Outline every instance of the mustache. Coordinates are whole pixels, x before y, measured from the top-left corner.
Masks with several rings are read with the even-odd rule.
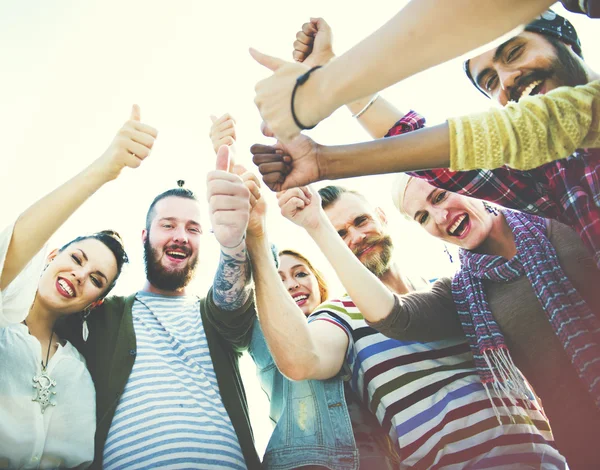
[[[357,256],[364,250],[370,247],[381,244],[385,242],[387,237],[378,235],[373,235],[364,239],[362,243],[359,246],[352,249],[353,255]]]
[[[186,254],[186,256],[187,256],[191,255],[192,251],[190,247],[186,245],[180,245],[174,244],[165,248],[164,250],[165,254],[168,251],[180,251]]]
[[[509,94],[510,96],[510,100],[517,102],[520,98],[523,91],[527,86],[536,81],[544,81],[552,77],[555,73],[554,69],[548,68],[550,69],[537,69],[526,75],[519,78],[517,83],[512,87]]]

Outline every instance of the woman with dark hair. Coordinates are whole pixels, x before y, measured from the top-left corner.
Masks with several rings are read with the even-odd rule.
[[[105,231],[78,237],[46,256],[43,249],[48,240],[79,206],[104,184],[116,178],[124,167],[137,168],[149,154],[156,136],[155,129],[140,122],[138,106],[134,106],[131,118],[119,132],[106,152],[82,172],[31,206],[0,233],[0,397],[0,468],[86,468],[93,460],[96,417],[94,385],[83,358],[73,345],[61,339],[57,333],[57,324],[69,315],[80,314],[82,318],[83,337],[87,337],[86,318],[114,286],[127,259],[122,241],[115,231]]]

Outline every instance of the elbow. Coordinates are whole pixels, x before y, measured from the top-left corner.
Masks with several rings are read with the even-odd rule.
[[[312,361],[304,359],[298,360],[275,361],[280,372],[287,378],[292,381],[300,381],[312,379],[313,375],[314,364],[316,363],[316,358]]]

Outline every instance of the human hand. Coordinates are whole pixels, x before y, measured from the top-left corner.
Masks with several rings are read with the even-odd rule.
[[[277,198],[281,213],[284,217],[308,231],[318,228],[325,215],[322,209],[320,196],[316,190],[309,186],[306,186],[282,191],[277,193]]]
[[[248,237],[260,238],[266,234],[266,217],[267,205],[265,200],[261,194],[261,184],[259,178],[253,173],[247,170],[241,165],[234,165],[233,172],[241,177],[246,187],[250,193],[250,205],[251,207],[248,225],[246,233]]]
[[[326,64],[335,57],[332,47],[333,36],[331,28],[323,18],[310,18],[309,22],[303,24],[301,30],[296,33],[296,40],[293,45],[294,49],[293,53],[293,57],[297,62],[301,62],[310,68],[317,66],[322,66]]]
[[[239,175],[229,172],[230,148],[224,144],[217,150],[216,169],[207,174],[207,197],[209,204],[210,219],[216,239],[225,248],[237,248],[242,242],[248,226],[250,211],[250,192]]]
[[[291,112],[291,97],[298,77],[308,72],[309,68],[305,64],[289,62],[263,54],[253,49],[249,49],[252,57],[262,65],[274,72],[272,76],[257,83],[255,87],[255,102],[264,121],[278,139],[287,144],[300,133],[300,128],[296,125]],[[309,127],[313,126],[331,114],[334,109],[330,109],[326,99],[327,95],[323,93],[320,87],[318,76],[321,70],[314,71],[305,83],[297,87],[294,103],[294,109],[297,118],[302,125]]]
[[[277,143],[273,146],[261,144],[254,144],[250,150],[253,155],[253,161],[262,175],[264,183],[271,189],[275,191],[280,191],[309,184],[325,178],[326,174],[326,169],[320,156],[322,147],[310,138],[300,133],[294,140],[287,144]]]
[[[215,153],[217,153],[219,149],[222,145],[226,145],[230,147],[230,166],[229,170],[230,172],[235,164],[235,155],[237,155],[236,140],[236,120],[228,113],[227,113],[218,118],[213,115],[210,116],[212,123],[209,134]]]
[[[150,153],[158,133],[156,129],[146,124],[140,123],[140,106],[133,104],[130,118],[117,133],[107,150],[92,164],[94,168],[101,172],[107,182],[116,179],[125,167],[136,168],[140,166],[142,162]]]

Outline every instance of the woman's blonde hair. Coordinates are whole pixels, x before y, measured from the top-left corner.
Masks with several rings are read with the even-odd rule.
[[[321,303],[327,300],[329,292],[327,284],[323,275],[318,269],[316,269],[308,259],[297,251],[289,249],[286,249],[279,252],[279,256],[287,255],[292,256],[303,262],[310,270],[317,280],[320,296],[320,301]]]
[[[392,199],[395,206],[402,216],[408,220],[413,221],[409,214],[405,211],[404,206],[404,200],[407,187],[413,178],[413,177],[405,173],[398,173],[395,177],[392,183]]]

